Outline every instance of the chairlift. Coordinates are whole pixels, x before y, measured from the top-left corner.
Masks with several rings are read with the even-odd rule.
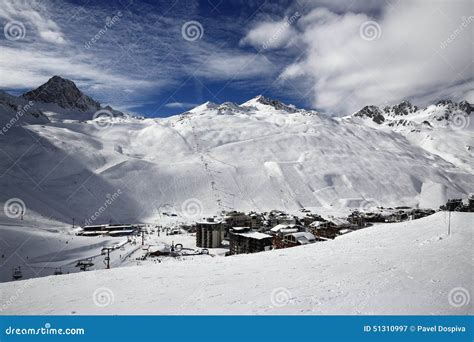
[[[19,266],[13,270],[13,280],[17,280],[22,278],[23,277],[21,269],[21,267]]]
[[[88,271],[86,270],[94,265],[93,261],[92,263],[92,258],[90,258],[86,259],[78,260],[77,263],[75,267],[79,267],[81,271]]]

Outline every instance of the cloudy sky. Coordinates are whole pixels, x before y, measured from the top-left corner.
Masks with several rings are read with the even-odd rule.
[[[152,1],[126,0],[114,1],[74,0],[67,1],[13,0],[0,0],[0,23],[3,29],[0,39],[0,88],[16,94],[40,85],[56,74],[73,80],[88,94],[105,104],[150,116],[164,116],[182,112],[197,104],[207,101],[219,102],[230,101],[240,103],[261,93],[301,107],[313,108],[333,115],[347,115],[368,104],[385,105],[408,99],[421,106],[445,98],[474,102],[472,61],[474,16],[472,1],[457,0],[449,1],[375,1],[301,0],[297,1],[189,0],[160,1],[158,6]]]

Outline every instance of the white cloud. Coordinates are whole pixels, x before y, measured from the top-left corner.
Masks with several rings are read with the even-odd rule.
[[[230,79],[241,79],[269,75],[275,71],[275,67],[265,56],[260,54],[246,53],[238,51],[226,51],[202,50],[195,62],[188,69],[190,73],[200,76],[215,80]]]
[[[142,2],[131,3],[130,8],[120,3],[115,6],[97,6],[84,8],[68,2],[38,2],[34,0],[7,1],[0,9],[0,23],[12,20],[21,20],[27,30],[25,39],[14,41],[2,40],[0,46],[0,88],[21,89],[37,87],[55,74],[72,79],[86,92],[102,102],[110,103],[117,107],[129,107],[157,96],[165,87],[177,90],[183,84],[182,80],[193,76],[213,81],[231,80],[235,82],[244,82],[277,73],[274,66],[265,56],[243,51],[225,43],[229,30],[236,30],[237,26],[227,27],[224,34],[213,41],[206,32],[216,32],[212,25],[217,25],[221,31],[223,23],[208,22],[196,15],[192,17],[201,20],[205,33],[204,38],[196,42],[185,41],[180,33],[183,20],[193,15],[189,6],[176,6],[164,4],[149,5]],[[122,14],[115,24],[105,31],[104,27],[108,18],[114,17],[120,9]],[[92,39],[102,32],[99,39]]]
[[[243,45],[251,45],[259,49],[274,49],[289,46],[296,35],[296,31],[292,26],[301,15],[297,12],[290,17],[286,17],[282,20],[278,21],[264,22],[257,24],[253,29],[249,30],[247,34],[239,43]]]
[[[19,21],[23,23],[28,23],[30,28],[31,27],[35,29],[39,37],[43,39],[46,42],[56,44],[65,44],[66,42],[65,38],[58,25],[54,21],[47,17],[47,12],[44,6],[40,2],[33,0],[22,0],[18,1],[12,0],[3,0],[0,10],[0,17],[10,21]]]
[[[183,102],[169,102],[171,103],[167,103],[164,107],[169,108],[178,108],[185,109],[195,107],[199,104]]]
[[[472,56],[471,49],[474,20],[469,19],[473,11],[471,1],[440,2],[403,1],[386,6],[380,17],[375,18],[363,13],[335,13],[325,8],[316,8],[305,14],[298,22],[298,39],[305,53],[303,58],[288,64],[280,76],[281,80],[297,89],[302,97],[309,92],[314,106],[325,110],[342,114],[357,110],[367,104],[377,104],[392,103],[408,98],[414,100],[432,101],[444,94],[450,94],[454,99],[458,99],[466,94],[472,85]],[[372,40],[362,37],[360,31],[361,24],[368,21],[376,21],[380,28],[379,35]],[[306,88],[308,82],[298,82],[303,79],[311,81],[311,89]],[[247,36],[258,36],[258,26],[255,33],[249,32]],[[287,52],[294,53],[290,47]],[[302,83],[306,87],[297,87]]]
[[[102,71],[95,65],[86,63],[87,55],[72,57],[63,55],[59,56],[41,51],[23,48],[21,52],[14,48],[6,47],[1,47],[0,52],[0,75],[1,73],[0,84],[0,88],[27,88],[36,87],[48,80],[51,76],[56,74],[78,80],[79,84],[87,81],[88,85],[91,89],[100,89],[104,87],[115,87],[116,84],[120,84],[124,88],[130,87],[131,88],[141,85],[147,85],[143,81],[130,79],[104,70]]]

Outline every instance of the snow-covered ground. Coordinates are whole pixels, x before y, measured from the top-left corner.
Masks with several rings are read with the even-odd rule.
[[[22,225],[0,225],[0,282],[13,281],[13,273],[16,268],[20,267],[24,279],[48,276],[60,272],[64,274],[82,271],[77,265],[78,260],[90,259],[93,264],[89,270],[106,269],[105,256],[100,253],[104,247],[115,247],[110,253],[110,264],[112,268],[139,265],[144,265],[159,262],[176,262],[186,259],[201,258],[206,259],[215,256],[222,256],[228,250],[221,248],[209,249],[209,255],[185,256],[176,259],[168,256],[152,258],[141,260],[148,250],[157,246],[179,244],[188,250],[188,254],[197,249],[195,235],[184,232],[178,235],[166,235],[166,230],[161,230],[159,234],[157,227],[147,227],[148,233],[144,235],[144,246],[140,236],[124,237],[97,236],[93,237],[76,236],[74,228],[63,226],[54,226],[52,222],[47,223],[42,222],[43,229],[38,228],[39,222],[23,222]]]
[[[274,314],[473,314],[473,305],[465,297],[473,294],[472,244],[474,213],[451,213],[451,235],[447,236],[448,214],[442,211],[423,219],[393,224],[381,224],[339,237],[334,240],[311,245],[248,255],[191,260],[173,263],[165,263],[61,275],[0,284],[2,314]]]

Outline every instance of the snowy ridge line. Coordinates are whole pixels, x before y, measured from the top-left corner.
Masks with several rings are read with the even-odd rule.
[[[49,114],[58,111],[54,124],[28,117],[29,121],[20,123],[27,131],[14,127],[4,136],[0,136],[1,149],[12,158],[0,162],[0,175],[10,182],[2,182],[1,204],[12,198],[21,198],[27,206],[27,215],[53,217],[60,221],[70,223],[73,217],[79,222],[90,216],[101,206],[105,194],[112,194],[118,189],[127,189],[100,218],[104,222],[156,222],[160,217],[160,207],[166,204],[179,208],[193,198],[200,202],[200,216],[209,216],[230,208],[244,211],[282,209],[290,212],[305,207],[341,207],[341,200],[358,197],[361,201],[375,200],[381,206],[409,205],[436,209],[450,198],[465,197],[473,191],[474,178],[471,160],[474,143],[470,126],[454,129],[450,125],[453,115],[462,111],[468,116],[466,104],[441,103],[427,109],[405,110],[406,105],[401,104],[383,117],[400,117],[421,123],[417,129],[401,125],[376,124],[370,117],[355,116],[338,119],[329,118],[319,113],[296,108],[268,98],[256,97],[241,105],[226,103],[219,105],[206,103],[178,116],[160,119],[136,119],[110,120],[110,125],[99,127],[89,120],[81,121],[71,109],[67,113],[48,103],[37,103],[38,109],[47,108]],[[0,121],[12,114],[11,110],[0,106]],[[427,120],[434,123],[430,126],[422,123]],[[40,181],[42,189],[34,189]],[[58,98],[65,94],[58,89]]]

